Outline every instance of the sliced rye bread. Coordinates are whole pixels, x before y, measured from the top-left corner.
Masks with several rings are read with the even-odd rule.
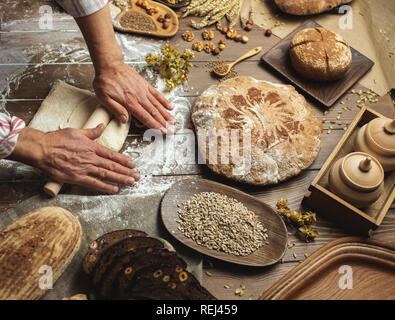
[[[134,282],[132,287],[131,287],[128,295],[133,296],[135,295],[139,297],[144,296],[149,296],[151,291],[156,295],[155,288],[168,289],[171,293],[172,289],[182,295],[183,299],[188,300],[217,300],[214,296],[203,287],[201,286],[199,282],[191,273],[180,267],[167,267],[169,266],[162,267],[150,266],[139,271]],[[158,296],[157,299],[161,300],[162,296]]]
[[[109,247],[105,251],[101,256],[94,269],[92,273],[92,284],[97,288],[106,272],[110,268],[122,257],[126,255],[135,255],[142,250],[155,249],[164,249],[164,243],[156,238],[148,237],[132,237],[121,240]]]
[[[83,265],[83,269],[86,274],[90,274],[94,269],[98,261],[105,250],[117,242],[126,238],[138,236],[141,237],[148,236],[145,232],[137,230],[129,229],[119,230],[111,232],[105,234],[93,241],[89,244],[88,251],[84,259]]]
[[[131,276],[135,273],[134,271],[142,268],[141,266],[145,267],[153,264],[176,265],[186,266],[184,260],[179,257],[174,253],[169,252],[167,249],[162,249],[156,250],[151,247],[138,249],[134,254],[127,254],[119,258],[112,266],[108,268],[106,272],[102,277],[100,284],[98,284],[98,293],[103,297],[108,298],[116,296],[120,290],[118,277],[125,276]]]
[[[146,256],[140,257],[131,264],[125,266],[118,274],[116,280],[115,287],[118,291],[113,293],[118,296],[123,298],[127,297],[130,293],[130,289],[133,285],[134,279],[135,281],[135,276],[139,274],[139,271],[148,267],[153,267],[160,268],[165,266],[176,267],[178,266],[184,269],[188,266],[185,261],[175,253],[169,252],[166,250],[158,250]]]

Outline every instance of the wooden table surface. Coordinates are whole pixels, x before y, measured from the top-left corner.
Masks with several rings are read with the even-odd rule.
[[[56,57],[48,64],[40,52],[28,60],[21,54],[32,47],[42,46],[44,52],[46,44],[79,43],[85,48],[85,44],[76,24],[72,18],[65,13],[52,1],[33,1],[13,0],[0,2],[0,81],[13,81],[8,77],[17,70],[24,70],[19,86],[9,88],[9,92],[0,92],[3,101],[7,110],[12,114],[20,117],[28,123],[56,80],[62,79],[82,88],[92,89],[93,68],[89,59],[82,62],[69,62],[66,57]],[[289,228],[290,247],[287,251],[282,262],[270,267],[260,268],[248,268],[205,258],[203,285],[220,299],[256,299],[268,288],[309,255],[330,241],[350,234],[318,215],[317,229],[321,235],[312,243],[304,243],[294,236],[294,232]],[[310,168],[291,180],[271,187],[254,187],[235,183],[213,174],[203,165],[190,166],[186,169],[180,169],[165,176],[176,180],[200,176],[236,187],[252,195],[274,207],[277,200],[281,198],[288,198],[291,209],[299,209],[304,194],[321,167],[337,143],[344,133],[343,126],[334,125],[330,135],[325,129],[322,139],[322,148],[318,157]],[[19,175],[15,176],[0,167],[0,214],[23,200],[41,192],[44,182],[40,177]],[[208,73],[207,62],[217,58],[203,52],[196,55],[195,66],[190,75],[189,88],[184,94],[192,103],[198,94],[217,81]],[[250,49],[260,45],[267,51],[280,39],[275,36],[266,37],[262,29],[255,27],[253,31],[247,34],[250,40],[246,45],[227,40],[227,49],[221,53],[220,58],[227,61],[234,60]],[[335,105],[327,115],[323,115],[324,109],[308,101],[320,119],[335,120],[344,106],[352,106],[352,111],[342,112],[341,121],[351,122],[360,109],[356,105],[357,95],[348,94]],[[239,75],[248,75],[260,79],[278,82],[282,80],[259,64],[260,54],[238,65],[236,69]],[[382,224],[373,235],[374,239],[395,243],[395,205],[393,204]],[[40,16],[39,10],[42,5],[50,6],[53,11],[53,30],[44,30],[39,28]],[[191,44],[182,40],[181,35],[188,27],[189,19],[181,19],[179,33],[169,41],[179,49],[190,48]],[[376,110],[391,116],[394,110],[389,95],[380,98],[380,102],[369,105]],[[142,139],[142,134],[132,129],[124,147]],[[240,297],[235,295],[235,289],[243,284],[246,288],[245,294]],[[83,192],[77,188],[68,186],[64,191],[70,193]],[[331,125],[328,120],[323,126],[326,130]],[[232,288],[228,289],[224,288],[224,284],[231,284]],[[195,35],[200,39],[200,32],[195,30]],[[357,84],[354,89],[365,89]],[[153,38],[146,41],[159,41]],[[216,41],[220,39],[217,32]],[[343,105],[340,101],[348,102]],[[163,175],[156,178],[163,179]]]

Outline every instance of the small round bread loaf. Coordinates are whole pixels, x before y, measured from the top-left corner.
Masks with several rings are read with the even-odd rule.
[[[351,67],[352,61],[352,54],[349,46],[345,40],[339,35],[333,32],[323,28],[306,28],[295,35],[291,42],[290,51],[291,62],[296,71],[301,75],[309,79],[319,81],[330,81],[337,80],[344,77]]]
[[[192,114],[192,120],[197,133],[199,151],[207,166],[215,172],[237,181],[254,185],[264,185],[275,184],[293,177],[311,165],[317,156],[321,146],[322,122],[317,119],[304,98],[292,86],[276,84],[248,77],[236,77],[212,86],[202,93],[195,103]]]

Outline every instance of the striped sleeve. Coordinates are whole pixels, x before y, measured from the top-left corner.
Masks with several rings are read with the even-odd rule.
[[[98,11],[103,8],[107,4],[108,0],[56,0],[59,5],[66,11],[71,15],[74,17],[81,17],[90,15]]]
[[[0,159],[8,157],[13,151],[16,145],[18,137],[20,132],[25,126],[24,121],[16,117],[12,117],[7,115],[3,113],[0,113]]]

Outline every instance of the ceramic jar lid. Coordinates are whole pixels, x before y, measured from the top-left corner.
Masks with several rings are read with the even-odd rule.
[[[341,163],[340,170],[340,174],[347,185],[353,189],[366,192],[374,190],[378,188],[384,179],[384,171],[381,165],[378,160],[366,153],[360,152],[356,152],[346,155]]]
[[[395,156],[395,121],[388,118],[376,118],[370,122],[367,126],[366,133],[366,140],[372,150],[383,155],[390,156]]]

